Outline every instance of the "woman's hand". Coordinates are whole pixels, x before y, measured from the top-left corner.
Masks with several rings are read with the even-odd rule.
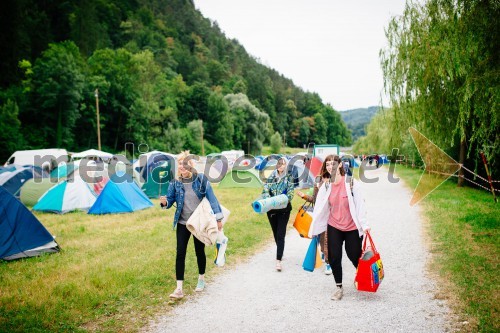
[[[221,231],[222,229],[222,221],[220,220],[217,221],[218,230]]]
[[[162,207],[167,205],[167,201],[166,196],[161,196],[159,197],[160,201],[160,204]]]
[[[363,230],[365,234],[366,233],[369,233],[371,229],[372,228],[368,227]]]
[[[297,191],[297,195],[301,198],[303,199],[304,197],[304,193],[300,191]]]

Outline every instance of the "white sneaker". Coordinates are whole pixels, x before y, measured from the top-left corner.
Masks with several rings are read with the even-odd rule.
[[[175,289],[173,293],[169,295],[170,298],[175,299],[180,299],[184,297],[183,291],[180,289]]]
[[[206,286],[206,284],[204,280],[198,280],[197,285],[195,291],[196,292],[200,292],[204,291],[204,290]]]
[[[277,261],[276,265],[276,269],[279,273],[280,272],[282,271],[282,266],[281,261]]]
[[[332,270],[330,264],[326,264],[324,273],[326,274],[324,275],[330,275],[332,274]]]
[[[343,288],[341,287],[337,287],[336,291],[334,293],[331,297],[332,300],[341,300],[343,296]]]

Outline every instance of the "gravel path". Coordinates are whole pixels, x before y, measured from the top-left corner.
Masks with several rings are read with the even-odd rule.
[[[154,332],[276,332],[284,331],[299,332],[447,332],[446,316],[449,310],[444,302],[433,297],[437,285],[426,275],[426,265],[429,255],[423,241],[419,207],[409,207],[411,193],[402,183],[392,184],[387,181],[386,168],[368,172],[368,178],[381,177],[375,184],[363,184],[363,190],[373,237],[384,263],[385,277],[377,293],[356,292],[352,283],[355,271],[344,252],[343,260],[344,276],[344,298],[340,301],[331,301],[330,297],[334,290],[334,280],[332,276],[325,276],[321,267],[312,273],[304,271],[301,266],[309,241],[299,237],[295,229],[290,229],[287,233],[282,273],[274,271],[275,245],[271,244],[247,261],[225,272],[209,283],[205,292],[188,297],[187,301],[155,320],[145,331]]]

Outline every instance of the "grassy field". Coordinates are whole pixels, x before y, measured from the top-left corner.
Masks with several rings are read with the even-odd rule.
[[[36,215],[56,239],[62,248],[61,253],[9,262],[0,262],[0,332],[62,332],[97,331],[102,332],[135,331],[144,326],[155,314],[164,313],[171,305],[167,297],[175,287],[175,233],[172,229],[174,209],[160,210],[156,199],[155,207],[130,214],[92,216],[79,212],[62,215],[46,214]],[[225,227],[225,233],[230,238],[227,253],[227,264],[223,269],[213,266],[214,247],[207,248],[207,278],[209,282],[219,271],[236,266],[239,261],[253,253],[266,242],[272,241],[272,233],[265,215],[259,215],[252,212],[250,204],[260,193],[260,189],[215,189],[216,195],[231,212],[231,216]],[[185,292],[192,293],[196,285],[197,268],[192,239],[187,250]],[[298,208],[297,196],[293,207]],[[275,263],[270,257],[270,268]]]
[[[307,148],[296,148],[286,147],[282,147],[280,151],[280,154],[292,155],[301,152],[307,152]],[[269,146],[264,146],[262,150],[262,155],[266,156],[272,154],[271,151],[271,147]]]
[[[427,221],[428,246],[433,255],[432,270],[437,273],[439,277],[441,297],[445,297],[458,315],[458,330],[465,332],[500,332],[500,318],[499,314],[500,306],[499,250],[500,244],[500,206],[494,202],[490,192],[468,188],[458,188],[454,182],[448,181],[439,187],[420,203],[424,208]],[[397,166],[396,172],[413,189],[417,184],[422,170],[418,171]]]
[[[0,262],[0,332],[69,332],[88,331],[111,332],[122,331],[133,332],[144,326],[154,315],[165,312],[172,305],[167,297],[175,287],[175,233],[172,229],[173,210],[160,210],[155,200],[156,207],[131,214],[92,216],[81,213],[71,213],[63,215],[36,214],[44,225],[56,238],[62,248],[61,253],[11,262]],[[453,182],[446,182],[420,203],[425,211],[429,249],[433,255],[431,269],[438,274],[440,292],[438,297],[445,297],[459,316],[458,322],[469,322],[459,327],[461,331],[478,332],[500,331],[498,262],[499,246],[499,208],[487,191],[456,187]],[[249,203],[260,194],[258,189],[214,189],[222,203],[232,211],[224,232],[230,237],[227,266],[219,269],[212,264],[213,248],[207,248],[208,259],[207,272],[208,282],[221,271],[233,267],[272,239],[272,234],[265,216],[253,214]],[[196,258],[191,240],[187,252],[185,292],[192,293],[196,284],[197,274]],[[421,172],[397,166],[396,172],[412,189],[416,186]],[[294,213],[301,199],[294,198]],[[270,258],[270,268],[274,261]]]

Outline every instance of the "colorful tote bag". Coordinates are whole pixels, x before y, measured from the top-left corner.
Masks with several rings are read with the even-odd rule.
[[[312,206],[310,203],[306,202],[301,206],[295,218],[294,225],[293,223],[294,228],[298,231],[299,235],[303,238],[310,238],[308,235],[309,230],[312,222]]]
[[[384,270],[380,255],[377,251],[369,232],[367,232],[363,243],[362,254],[359,260],[355,278],[355,286],[357,290],[361,291],[376,292],[384,277]],[[367,242],[368,240],[371,246],[367,247]]]

